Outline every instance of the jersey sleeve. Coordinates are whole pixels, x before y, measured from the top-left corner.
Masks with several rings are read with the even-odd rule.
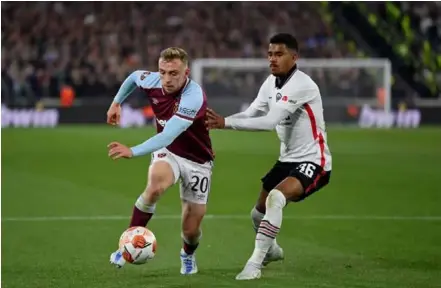
[[[234,114],[227,117],[225,118],[250,118],[258,116],[265,113],[263,112],[265,111],[259,110],[257,109],[252,106],[249,106],[245,111]]]
[[[175,115],[169,120],[168,120],[162,132],[157,134],[151,138],[144,142],[136,146],[130,148],[132,152],[134,157],[145,155],[153,152],[165,147],[169,145],[180,135],[191,126],[192,122],[181,118]]]
[[[152,88],[156,86],[159,80],[159,73],[157,72],[152,72],[144,70],[138,70],[132,73],[135,83],[139,88],[148,89]]]
[[[142,88],[147,89],[151,88],[158,83],[159,79],[159,75],[156,71],[155,73],[143,70],[138,70],[131,73],[125,80],[120,87],[115,97],[114,98],[114,102],[120,104],[138,87]]]
[[[229,129],[239,130],[258,131],[271,130],[275,128],[278,124],[290,114],[288,110],[277,106],[271,108],[265,116],[252,118],[228,118],[230,117],[225,118],[225,127]]]
[[[283,108],[291,113],[293,113],[299,108],[306,103],[307,103],[317,96],[318,90],[315,88],[309,88],[307,89],[295,90],[291,92],[284,92],[281,97],[279,101],[277,101],[276,106]]]
[[[180,118],[191,122],[195,119],[203,105],[204,101],[204,94],[201,87],[194,82],[190,82],[187,87],[183,92],[181,98],[180,102],[175,115]]]
[[[253,110],[258,110],[266,113],[269,111],[268,94],[269,96],[268,89],[268,80],[266,80],[261,86],[259,90],[258,94],[254,101],[251,103],[250,108]]]

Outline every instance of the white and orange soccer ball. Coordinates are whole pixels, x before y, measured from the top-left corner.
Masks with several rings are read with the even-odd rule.
[[[150,260],[154,258],[156,252],[157,244],[156,238],[154,234],[148,229],[144,227],[132,227],[124,231],[120,238],[119,243],[119,248],[122,253],[123,258],[128,262],[132,264],[143,264]]]

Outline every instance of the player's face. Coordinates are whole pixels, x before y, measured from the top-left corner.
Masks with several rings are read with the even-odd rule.
[[[189,74],[189,70],[187,66],[179,59],[175,59],[168,61],[162,60],[164,59],[159,59],[159,69],[161,84],[163,88],[166,93],[172,93],[178,91],[184,84]]]
[[[282,76],[288,73],[295,63],[298,57],[297,53],[287,48],[285,44],[270,44],[268,51],[268,58],[270,66],[271,72],[274,76]]]

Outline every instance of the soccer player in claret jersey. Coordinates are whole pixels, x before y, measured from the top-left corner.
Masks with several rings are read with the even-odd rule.
[[[207,126],[212,129],[259,130],[276,130],[281,143],[279,159],[267,174],[262,178],[263,186],[257,204],[252,210],[251,215],[256,233],[255,250],[241,273],[237,275],[236,280],[245,280],[261,278],[261,267],[271,262],[283,259],[283,251],[277,243],[276,238],[282,223],[282,211],[288,201],[296,202],[304,199],[328,184],[331,173],[331,156],[328,146],[320,91],[316,83],[306,74],[298,69],[296,62],[298,58],[298,45],[296,40],[291,34],[276,34],[271,38],[268,53],[268,57],[271,73],[261,86],[256,98],[250,106],[243,112],[224,118],[209,108],[207,114]]]
[[[147,185],[145,189],[137,200],[133,210],[130,226],[146,226],[154,213],[157,201],[166,190],[180,180],[180,195],[182,202],[182,229],[183,247],[180,254],[181,262],[181,274],[193,274],[198,272],[194,252],[198,246],[201,235],[200,225],[206,210],[206,205],[210,189],[212,169],[214,157],[208,130],[205,125],[206,103],[206,96],[200,86],[189,78],[188,57],[184,49],[171,47],[161,52],[159,59],[159,72],[135,71],[124,81],[107,113],[107,123],[114,125],[118,125],[120,117],[120,105],[127,96],[137,87],[143,90],[150,101],[156,120],[157,134],[141,144],[130,148],[118,142],[113,142],[108,145],[108,154],[113,159],[130,158],[152,153],[152,158],[148,173]],[[110,261],[118,267],[122,267],[125,262],[120,251],[111,254]]]

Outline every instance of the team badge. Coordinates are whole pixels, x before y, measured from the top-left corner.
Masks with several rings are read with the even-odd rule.
[[[141,81],[145,79],[150,73],[149,71],[146,71],[141,74],[140,79]]]

